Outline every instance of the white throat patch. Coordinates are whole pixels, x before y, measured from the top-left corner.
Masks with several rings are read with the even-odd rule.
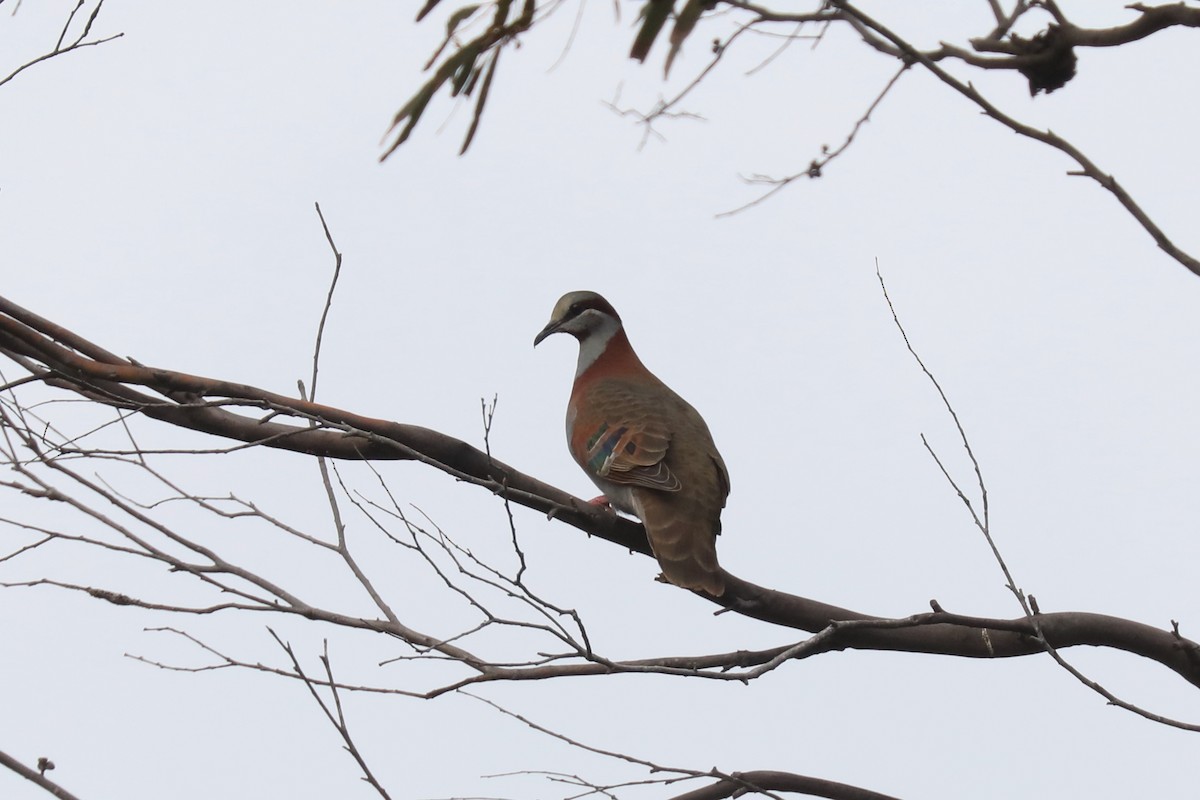
[[[621,328],[620,322],[604,313],[589,309],[579,316],[578,320],[586,322],[586,335],[580,339],[580,347],[577,365],[576,378],[583,374],[606,349],[610,340]]]

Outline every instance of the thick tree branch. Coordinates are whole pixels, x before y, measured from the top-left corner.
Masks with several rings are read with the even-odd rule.
[[[674,796],[671,800],[720,800],[724,798],[741,796],[752,793],[774,792],[789,792],[834,800],[896,800],[896,798],[866,789],[833,781],[788,772],[759,770],[733,773],[729,777],[705,787]]]
[[[358,460],[417,460],[436,468],[621,545],[649,555],[649,549],[639,525],[588,505],[562,490],[521,473],[464,442],[426,428],[369,417],[245,385],[144,366],[118,356],[0,296],[0,349],[19,363],[32,359],[42,365],[44,382],[116,408],[133,409],[152,419],[234,440],[331,458]],[[226,411],[224,404],[258,408],[273,412],[262,419]],[[303,426],[270,421],[276,416],[290,416],[305,422]],[[158,398],[136,391],[133,386],[149,387],[163,396]],[[307,426],[315,420],[321,428]]]
[[[1063,44],[1067,46],[1100,47],[1114,47],[1134,42],[1171,27],[1200,28],[1200,8],[1190,7],[1182,2],[1163,5],[1149,6],[1138,2],[1125,7],[1141,14],[1138,18],[1129,23],[1108,28],[1092,29],[1076,26],[1063,18],[1056,21]],[[982,50],[986,48],[998,52],[1014,52],[995,40],[972,40],[972,45]]]
[[[0,766],[4,766],[35,784],[61,800],[79,800],[76,796],[65,789],[36,770],[26,766],[3,751],[0,751]]]
[[[1044,652],[1031,622],[1025,618],[968,622],[954,614],[943,623],[937,611],[924,618],[927,624],[917,628],[847,627],[831,638],[823,650],[870,649],[933,653],[975,658],[1003,658]],[[1112,647],[1158,661],[1200,688],[1200,646],[1167,630],[1112,616],[1083,612],[1042,613],[1038,618],[1047,641],[1056,648],[1084,645]],[[727,593],[716,601],[742,614],[773,623],[815,632],[837,621],[884,622],[880,618],[757,586],[726,573]]]
[[[572,495],[509,467],[466,443],[426,428],[377,419],[240,384],[148,367],[116,356],[75,334],[0,297],[0,350],[39,373],[45,382],[102,403],[137,411],[154,419],[232,439],[332,458],[417,460],[525,506],[549,514],[578,529],[642,554],[651,554],[641,525],[588,505]],[[760,586],[726,573],[727,593],[713,601],[737,613],[782,626],[823,634],[795,656],[852,648],[932,653],[977,658],[1015,657],[1043,652],[1030,619],[980,620],[936,612],[900,623]],[[1174,632],[1115,617],[1081,612],[1043,613],[1037,618],[1046,641],[1055,648],[1085,645],[1110,647],[1153,659],[1200,687],[1200,646]],[[386,631],[398,624],[393,620],[358,619],[311,607],[292,597],[292,607],[281,610],[352,627]],[[323,427],[315,429],[262,420],[230,412],[214,403],[256,407]],[[480,662],[478,680],[532,679],[564,671],[562,666],[536,667],[490,675]],[[572,666],[581,674],[638,669],[636,664],[615,665],[603,663]],[[436,646],[449,647],[430,637],[405,629],[391,632]],[[162,395],[158,400],[132,388],[147,387]],[[762,652],[763,664],[787,648]]]

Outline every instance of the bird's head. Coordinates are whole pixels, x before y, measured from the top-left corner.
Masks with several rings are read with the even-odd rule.
[[[599,294],[589,291],[574,291],[563,295],[555,305],[549,322],[537,335],[534,340],[535,346],[550,335],[561,332],[569,333],[582,343],[592,340],[607,341],[622,325],[620,318],[614,308]]]

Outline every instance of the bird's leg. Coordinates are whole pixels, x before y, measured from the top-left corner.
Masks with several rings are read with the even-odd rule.
[[[571,498],[571,506],[577,510],[588,514],[593,509],[603,509],[615,514],[617,513],[606,496],[602,495],[581,503],[577,498]]]

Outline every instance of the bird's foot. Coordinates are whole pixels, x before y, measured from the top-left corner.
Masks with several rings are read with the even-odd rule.
[[[602,495],[586,501],[582,501],[577,498],[572,498],[570,504],[576,511],[589,514],[598,509],[605,510],[615,514],[616,510],[612,506],[607,497]]]

